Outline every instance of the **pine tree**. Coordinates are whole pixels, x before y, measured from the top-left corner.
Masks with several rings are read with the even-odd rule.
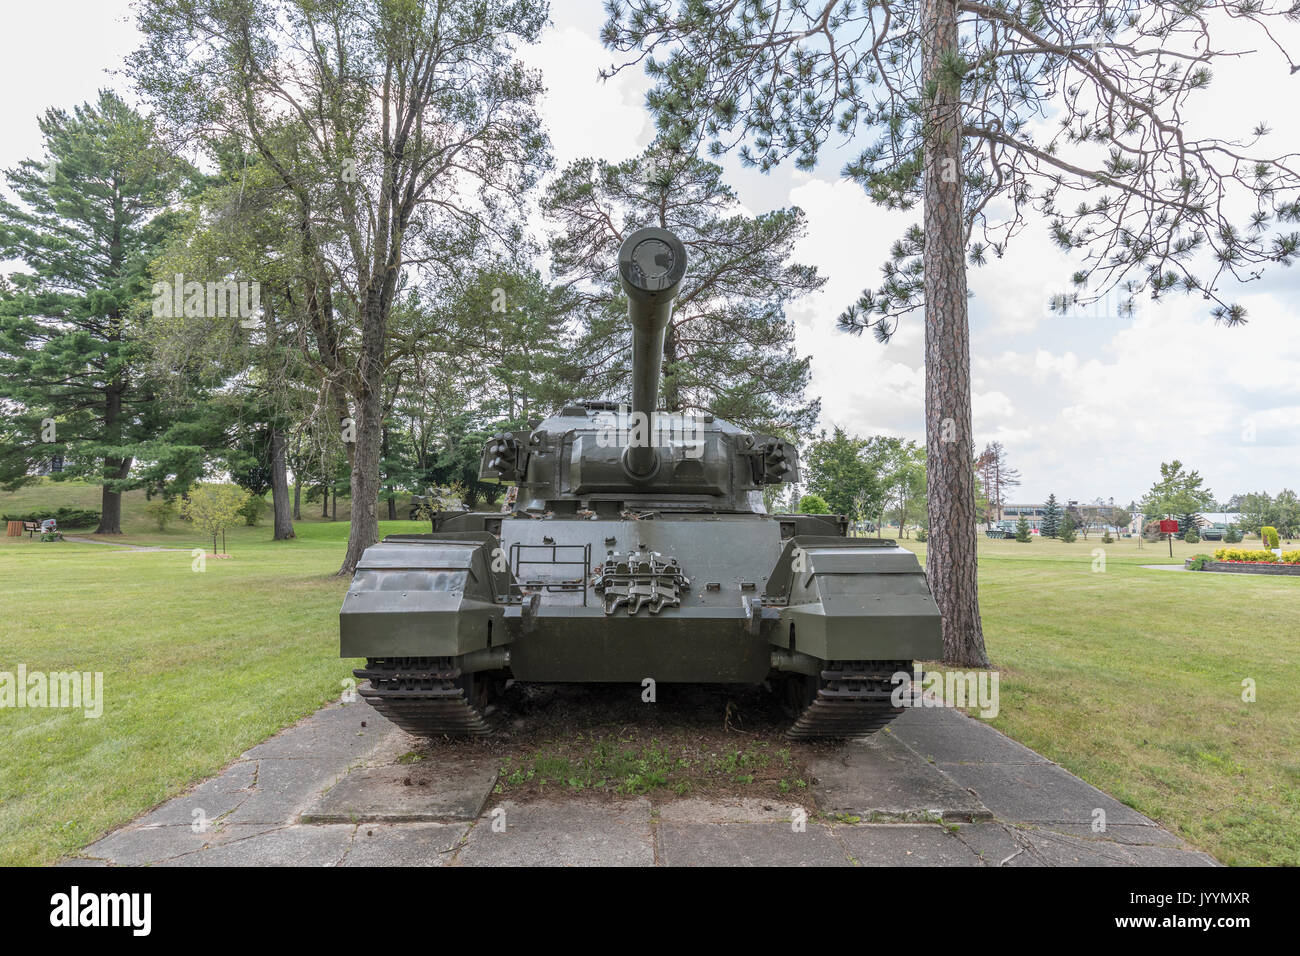
[[[131,313],[145,300],[148,289],[147,263],[166,235],[171,219],[167,212],[181,181],[183,167],[158,143],[151,124],[110,91],[102,91],[97,102],[66,111],[51,108],[39,122],[49,156],[48,163],[30,159],[5,174],[21,205],[0,199],[0,258],[23,260],[30,271],[13,274],[0,292],[0,392],[18,405],[12,424],[16,440],[0,447],[0,482],[10,489],[31,480],[36,463],[57,455],[66,463],[60,478],[81,477],[103,485],[99,533],[120,534],[121,493],[141,483],[130,472],[146,441],[161,434],[168,424],[166,412],[141,373],[139,348],[127,331]]]
[[[661,407],[672,411],[705,410],[745,427],[792,436],[814,427],[820,404],[804,395],[811,373],[808,357],[795,353],[793,321],[786,314],[787,303],[825,284],[815,267],[791,261],[794,246],[805,234],[805,214],[795,206],[750,216],[723,177],[722,167],[699,159],[679,143],[659,138],[640,155],[618,164],[584,158],[570,164],[554,179],[542,207],[559,230],[550,244],[556,278],[578,289],[584,337],[574,350],[592,370],[591,384],[599,397],[618,397],[630,382],[630,331],[614,265],[620,243],[637,227],[653,226],[673,231],[686,245],[690,265],[665,332]]]
[[[1061,521],[1059,531],[1060,540],[1066,543],[1073,543],[1076,539],[1076,524],[1071,514],[1067,511]]]
[[[1023,514],[1019,519],[1016,526],[1016,540],[1022,543],[1027,543],[1031,541],[1031,528],[1027,518]]]
[[[1057,538],[1061,527],[1061,511],[1054,494],[1050,494],[1046,503],[1044,515],[1040,524],[1040,533],[1043,537],[1052,538]]]

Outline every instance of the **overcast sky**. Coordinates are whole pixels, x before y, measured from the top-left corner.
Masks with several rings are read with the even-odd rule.
[[[1047,312],[1048,295],[1064,290],[1073,266],[1049,243],[1045,230],[1033,225],[1014,242],[1004,259],[970,273],[975,447],[1001,440],[1024,479],[1016,500],[1110,498],[1122,505],[1142,494],[1159,476],[1159,462],[1177,458],[1201,472],[1217,496],[1300,485],[1300,271],[1281,268],[1235,296],[1251,313],[1247,326],[1217,327],[1200,298],[1176,298],[1156,306],[1142,300],[1135,316],[1122,318],[1104,304],[1064,318]],[[807,213],[809,230],[796,255],[829,277],[824,290],[793,305],[799,352],[812,355],[812,392],[822,398],[822,423],[860,434],[889,433],[924,440],[920,318],[905,319],[889,346],[837,332],[834,317],[867,286],[875,286],[890,244],[918,214],[887,214],[872,206],[858,186],[839,177],[842,156],[828,156],[813,175],[786,166],[767,176],[728,160],[729,179],[751,213],[796,204]],[[128,0],[46,0],[38,4],[6,4],[8,50],[0,65],[1,168],[42,152],[36,117],[49,106],[72,107],[107,86],[129,95],[129,85],[115,72],[138,43]],[[586,155],[617,161],[633,156],[651,140],[652,125],[644,110],[645,79],[631,70],[602,85],[596,72],[613,59],[597,40],[603,17],[600,0],[561,0],[553,5],[553,25],[524,59],[543,71],[549,94],[544,108],[558,165]],[[1245,135],[1262,119],[1274,129],[1269,150],[1300,149],[1300,74],[1290,76],[1277,56],[1268,53],[1219,70],[1192,121],[1218,135]]]

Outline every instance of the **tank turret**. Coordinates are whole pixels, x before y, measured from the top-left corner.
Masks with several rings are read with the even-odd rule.
[[[773,436],[748,432],[705,412],[661,410],[657,408],[666,327],[688,263],[685,245],[668,230],[651,227],[632,232],[619,249],[617,274],[628,299],[632,360],[630,406],[602,400],[574,403],[539,424],[526,436],[505,432],[486,443],[479,478],[519,483],[518,509],[570,513],[581,509],[611,515],[629,509],[763,513],[762,488],[768,484],[798,481],[797,451],[794,445]]]

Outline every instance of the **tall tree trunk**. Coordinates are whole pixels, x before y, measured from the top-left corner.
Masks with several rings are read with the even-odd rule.
[[[386,487],[388,493],[387,498],[388,520],[393,521],[397,520],[397,515],[395,501],[395,497],[392,491],[392,486],[390,482]],[[389,441],[389,432],[386,422],[382,429],[382,456],[384,461],[387,462],[390,454]]]
[[[352,396],[356,418],[351,471],[351,511],[348,547],[339,574],[352,574],[365,550],[378,540],[378,502],[380,490],[380,458],[383,423],[383,383],[385,344],[388,317],[397,276],[401,267],[401,242],[411,212],[407,209],[381,226],[390,243],[378,252],[376,264],[383,263],[383,269],[377,268],[366,291],[361,318],[361,336]]]
[[[293,520],[301,520],[301,511],[300,507],[301,501],[301,481],[297,473],[295,473],[293,507]]]
[[[353,397],[357,418],[355,435],[354,462],[351,472],[351,499],[352,503],[348,549],[338,574],[352,574],[365,549],[378,540],[378,517],[377,510],[380,488],[379,472],[382,416],[380,380],[377,373]]]
[[[295,537],[295,533],[289,504],[284,432],[273,428],[271,436],[271,481],[273,501],[274,525],[274,540],[284,540]]]
[[[100,522],[94,533],[99,534],[121,534],[121,492],[113,489],[110,483],[113,479],[125,479],[129,473],[132,457],[120,458],[105,458],[103,473],[106,482],[102,487]],[[120,383],[113,383],[105,393],[104,437],[109,445],[120,445],[122,436],[121,420],[123,399],[123,388]]]
[[[681,398],[677,380],[678,345],[675,322],[670,321],[666,329],[664,347],[664,355],[661,370],[661,393],[663,397],[662,406],[665,410],[676,412],[681,411]]]
[[[923,88],[935,90],[927,114],[924,180],[924,254],[927,484],[930,531],[927,553],[927,576],[941,616],[945,661],[968,666],[987,667],[977,593],[976,522],[972,452],[969,338],[965,260],[965,235],[961,175],[961,116],[958,91],[944,69],[943,60],[958,49],[957,0],[923,0],[922,25],[924,31]]]
[[[327,482],[323,484],[323,502],[322,519],[329,519],[330,488],[330,484]]]
[[[102,487],[101,510],[101,516],[99,524],[94,533],[99,534],[121,534],[121,493],[110,491],[108,484]]]

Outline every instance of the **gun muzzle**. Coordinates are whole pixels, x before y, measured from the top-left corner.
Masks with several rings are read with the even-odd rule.
[[[655,227],[648,227],[636,231],[626,238],[618,253],[619,279],[629,299],[629,317],[632,328],[632,383],[631,410],[634,416],[641,412],[648,426],[652,425],[657,403],[663,357],[664,335],[680,284],[685,274],[687,259],[685,246],[672,232]],[[648,476],[656,470],[657,453],[652,443],[653,427],[647,427],[645,444],[630,445],[625,458],[628,470],[635,476]]]

